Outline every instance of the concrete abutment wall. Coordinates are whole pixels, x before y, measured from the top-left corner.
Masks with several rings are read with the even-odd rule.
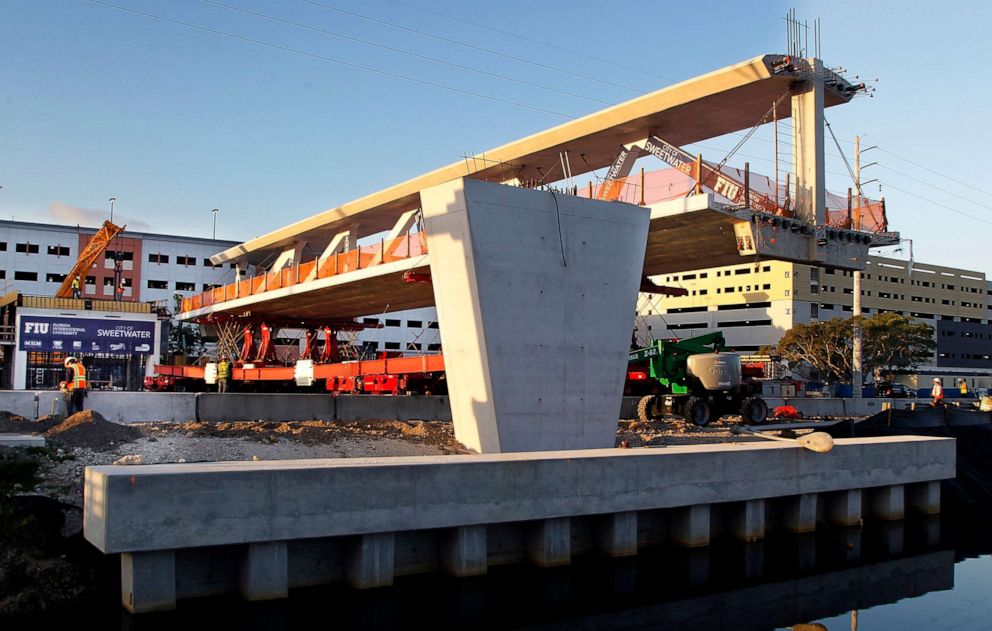
[[[133,612],[171,609],[177,599],[235,592],[250,600],[282,598],[291,587],[342,581],[361,588],[389,585],[398,576],[439,570],[458,577],[484,574],[490,566],[526,562],[545,567],[567,564],[581,554],[632,555],[641,547],[666,542],[687,546],[704,546],[719,536],[757,542],[773,530],[808,532],[820,523],[860,525],[862,519],[899,520],[907,511],[932,514],[939,509],[939,481],[954,476],[954,440],[900,437],[838,440],[832,452],[819,455],[784,443],[675,447],[663,449],[603,450],[460,456],[96,467],[86,469],[84,528],[86,538],[106,554],[122,554],[122,603]]]

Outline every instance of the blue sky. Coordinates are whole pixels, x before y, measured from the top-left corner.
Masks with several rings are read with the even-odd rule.
[[[105,0],[111,4],[271,44],[263,45],[190,28],[82,0],[3,0],[0,11],[0,216],[32,221],[92,221],[109,210],[108,197],[117,197],[116,213],[133,228],[210,237],[213,207],[220,208],[218,238],[247,239],[378,189],[567,120],[548,111],[577,117],[680,80],[761,54],[786,51],[784,16],[791,2],[531,2],[508,0],[497,3],[415,0],[220,0],[216,2],[519,80],[515,82],[247,14],[204,0]],[[992,135],[984,45],[992,9],[980,2],[841,2],[797,3],[799,18],[822,20],[822,59],[862,78],[877,79],[875,95],[826,112],[850,159],[856,132],[877,149],[864,154],[864,179],[880,179],[892,227],[912,239],[917,260],[992,272],[987,250],[992,227],[992,201],[987,193],[992,169],[984,151]],[[740,152],[756,171],[770,171],[770,131],[764,128]],[[831,141],[828,147],[828,187],[842,193],[851,183]],[[334,63],[329,58],[491,97],[481,98]],[[737,140],[717,139],[692,148],[717,161]],[[356,14],[471,44],[471,48],[360,18]],[[865,186],[866,194],[877,196],[878,182]]]

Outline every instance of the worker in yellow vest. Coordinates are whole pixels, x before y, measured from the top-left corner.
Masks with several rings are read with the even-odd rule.
[[[65,359],[64,365],[67,369],[67,387],[70,396],[67,402],[67,414],[71,415],[84,410],[84,400],[87,395],[86,369],[75,357],[70,356]]]
[[[75,300],[80,298],[80,287],[79,276],[73,278],[71,284],[72,292],[72,296]]]
[[[231,365],[225,353],[221,357],[217,367],[217,379],[218,393],[223,393],[227,392],[228,381],[230,377],[231,369]]]

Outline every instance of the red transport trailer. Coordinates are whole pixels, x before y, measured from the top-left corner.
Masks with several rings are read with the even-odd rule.
[[[231,371],[232,389],[243,391],[309,391],[322,390],[334,393],[373,394],[404,394],[409,393],[446,394],[443,354],[398,357],[381,356],[377,359],[324,363],[303,362],[303,369],[312,383],[308,386],[298,385],[299,365],[282,365],[236,364]],[[156,375],[144,378],[145,390],[164,391],[204,391],[210,387],[206,382],[207,369],[203,366],[174,366],[156,365]]]

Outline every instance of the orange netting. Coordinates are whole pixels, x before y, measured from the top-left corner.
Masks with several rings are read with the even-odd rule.
[[[696,187],[695,177],[673,168],[644,172],[643,183],[639,173],[594,187],[579,189],[579,196],[600,199],[613,199],[634,204],[650,204],[684,197]],[[868,232],[884,232],[888,230],[884,204],[879,201],[862,198],[860,211],[854,209],[849,216],[847,197],[828,192],[826,196],[827,224],[834,227],[853,228]],[[773,207],[778,206],[781,215],[792,215],[792,210],[786,206],[787,192],[784,181],[779,181],[777,199],[774,194],[776,187],[774,180],[767,176],[750,172],[749,181],[752,200],[758,197]],[[720,172],[742,184],[744,180],[744,170],[726,166]],[[713,190],[708,181],[704,178],[703,191],[715,194],[719,202],[730,203],[728,199]]]
[[[384,240],[330,256],[323,261],[313,260],[294,264],[279,270],[260,273],[256,276],[220,287],[183,299],[181,310],[187,312],[243,297],[266,292],[310,281],[368,268],[377,265],[420,256],[427,253],[426,235],[419,232],[388,241]]]

